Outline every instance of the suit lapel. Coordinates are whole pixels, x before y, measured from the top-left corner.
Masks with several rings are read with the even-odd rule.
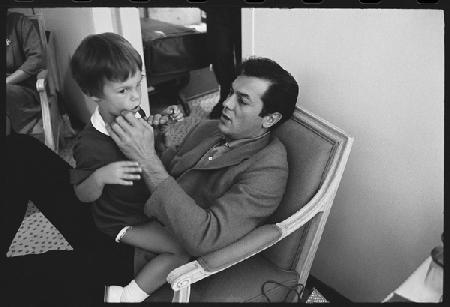
[[[262,149],[267,146],[270,141],[270,133],[260,139],[242,145],[232,149],[230,151],[206,164],[199,167],[193,167],[196,169],[217,169],[234,165],[238,164],[244,160],[252,156],[258,152]]]
[[[179,150],[170,163],[170,172],[175,178],[187,170],[192,169],[217,169],[238,164],[245,159],[250,157],[265,147],[271,141],[271,133],[265,136],[252,142],[241,145],[231,150],[218,158],[211,161],[200,166],[195,166],[198,162],[207,151],[221,139],[221,135],[219,131],[214,131],[212,135],[199,139],[199,137],[195,137],[183,146]]]
[[[197,143],[197,145],[192,147],[192,149],[188,151],[183,153],[183,149],[181,149],[177,155],[173,158],[170,164],[171,168],[170,172],[172,176],[177,177],[186,170],[194,167],[195,165],[208,150],[215,144],[220,140],[221,136],[218,134],[206,138],[201,141]]]

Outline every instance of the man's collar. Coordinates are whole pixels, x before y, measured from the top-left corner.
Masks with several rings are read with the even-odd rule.
[[[93,114],[92,115],[90,120],[94,128],[101,133],[106,135],[109,136],[109,134],[106,129],[106,125],[105,122],[101,116],[99,112],[99,107],[97,106]]]
[[[224,145],[229,148],[234,148],[238,146],[258,140],[264,137],[270,133],[270,130],[269,130],[264,133],[258,136],[250,138],[245,138],[241,139],[233,140],[226,141],[226,137],[223,137],[225,143]]]

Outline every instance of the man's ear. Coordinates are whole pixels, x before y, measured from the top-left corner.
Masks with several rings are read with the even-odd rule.
[[[281,113],[277,112],[275,112],[264,116],[262,126],[267,129],[271,127],[277,123],[282,117]]]

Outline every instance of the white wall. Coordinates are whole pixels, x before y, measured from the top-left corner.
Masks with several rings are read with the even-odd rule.
[[[353,148],[312,268],[312,274],[351,300],[371,302],[380,301],[403,281],[429,254],[432,248],[440,244],[440,236],[443,230],[444,128],[444,25],[443,12],[438,10],[256,9],[243,9],[243,56],[254,54],[272,58],[293,73],[300,86],[300,105],[335,124],[355,137]]]
[[[69,67],[70,58],[78,45],[85,36],[94,33],[95,30],[93,20],[92,8],[45,8],[41,10],[44,16],[46,28],[52,31],[55,36],[57,52],[57,59],[60,75],[61,89],[64,99],[64,103],[72,119],[75,118],[83,123],[87,123],[93,108],[89,100],[85,97],[72,78]]]

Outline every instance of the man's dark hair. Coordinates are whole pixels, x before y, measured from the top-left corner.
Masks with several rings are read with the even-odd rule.
[[[239,75],[260,78],[269,81],[271,84],[262,96],[263,106],[261,113],[259,114],[261,117],[278,111],[282,116],[281,120],[269,129],[273,129],[291,117],[294,111],[299,91],[299,87],[294,77],[277,63],[271,59],[258,57],[250,57],[243,62],[238,69]]]
[[[70,62],[70,66],[73,77],[81,89],[86,95],[100,97],[103,95],[103,88],[105,80],[123,82],[138,71],[142,71],[142,60],[139,54],[126,39],[119,35],[114,33],[103,33],[101,34],[95,34],[85,37],[75,51]]]

